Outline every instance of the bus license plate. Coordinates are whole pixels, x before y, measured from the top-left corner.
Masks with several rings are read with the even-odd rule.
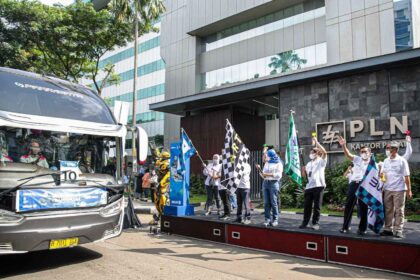
[[[55,240],[51,240],[50,243],[50,249],[57,249],[73,247],[78,245],[79,238],[67,238],[67,239]]]

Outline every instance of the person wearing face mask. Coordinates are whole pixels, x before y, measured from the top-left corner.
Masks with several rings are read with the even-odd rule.
[[[30,150],[29,154],[24,155],[20,157],[20,162],[25,163],[35,164],[41,167],[48,168],[49,168],[49,165],[46,159],[40,152],[41,150],[39,142],[35,140],[32,140],[30,146]]]
[[[304,217],[302,223],[299,227],[301,229],[307,228],[309,223],[313,207],[312,226],[313,230],[318,230],[319,228],[320,209],[321,209],[323,193],[326,186],[325,177],[325,170],[327,163],[327,153],[324,147],[317,141],[315,136],[312,140],[315,146],[311,151],[309,156],[311,160],[306,165],[302,170],[302,174],[308,178],[308,182],[305,188],[304,195]]]
[[[206,176],[205,185],[207,193],[206,211],[205,216],[209,215],[211,212],[211,208],[213,203],[213,199],[215,199],[217,208],[217,214],[220,215],[221,202],[220,200],[219,189],[221,174],[222,166],[220,163],[220,158],[218,154],[215,154],[211,163],[206,166],[203,162],[203,174]]]
[[[357,233],[360,235],[365,235],[367,230],[368,222],[368,206],[362,201],[356,197],[356,193],[363,179],[370,160],[371,154],[371,150],[366,147],[362,147],[359,151],[359,156],[353,154],[347,149],[345,138],[339,137],[339,144],[341,145],[345,155],[354,165],[350,183],[349,184],[345,206],[344,215],[344,220],[343,225],[340,231],[342,233],[348,233],[352,218],[353,209],[357,201],[359,208],[360,218],[359,227]]]
[[[259,170],[260,174],[264,179],[262,187],[263,187],[264,211],[265,220],[264,225],[269,226],[270,225],[274,227],[278,225],[279,212],[278,197],[280,187],[279,183],[282,177],[283,170],[283,166],[277,154],[274,149],[269,149],[266,154],[266,161],[262,170],[258,164],[256,167]],[[270,215],[272,211],[272,216]]]
[[[401,156],[398,155],[398,151],[400,144],[397,142],[392,142],[386,145],[386,153],[387,157],[384,161],[381,172],[381,179],[384,183],[384,196],[385,224],[383,232],[380,234],[383,236],[391,236],[393,235],[398,238],[403,238],[404,214],[406,197],[410,199],[412,196],[409,166],[407,160]]]

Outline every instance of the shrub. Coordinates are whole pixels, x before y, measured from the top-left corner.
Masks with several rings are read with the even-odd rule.
[[[204,183],[205,179],[203,175],[196,175],[192,174],[190,178],[190,193],[194,195],[195,194],[206,194],[206,191]]]

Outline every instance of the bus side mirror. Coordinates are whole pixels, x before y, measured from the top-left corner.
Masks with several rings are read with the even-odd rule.
[[[147,158],[148,150],[148,136],[146,132],[142,127],[138,126],[136,126],[136,145],[137,155],[136,153],[137,158],[137,162],[140,164],[144,164]]]

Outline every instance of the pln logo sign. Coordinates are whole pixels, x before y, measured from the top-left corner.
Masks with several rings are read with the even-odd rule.
[[[345,121],[331,121],[333,122],[316,123],[316,133],[318,142],[322,144],[326,148],[327,152],[332,153],[339,153],[344,152],[339,144],[339,137],[341,136],[346,140],[346,129]]]

